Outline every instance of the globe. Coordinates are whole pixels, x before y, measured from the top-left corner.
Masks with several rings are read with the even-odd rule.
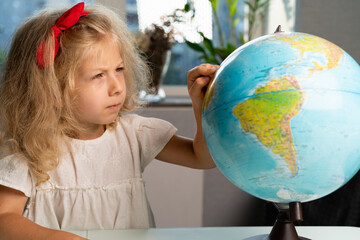
[[[204,136],[211,155],[221,172],[235,185],[253,196],[276,203],[305,202],[320,198],[338,189],[354,176],[360,167],[360,87],[360,68],[357,62],[341,48],[323,38],[303,33],[288,33],[280,32],[255,39],[240,47],[222,62],[205,95],[202,118]]]

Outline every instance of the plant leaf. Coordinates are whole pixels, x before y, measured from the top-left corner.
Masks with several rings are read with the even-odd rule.
[[[232,45],[229,43],[228,43],[225,48],[215,48],[215,51],[217,55],[222,59],[220,60],[223,60],[236,49],[236,47]]]
[[[258,3],[259,6],[263,6],[269,4],[270,0],[259,0]]]
[[[239,38],[242,45],[246,43],[246,40],[245,40],[243,32],[240,32],[239,34]]]
[[[187,2],[184,7],[184,11],[185,13],[190,11],[190,4]]]
[[[212,6],[213,11],[216,12],[217,10],[218,4],[218,0],[209,0]]]
[[[232,0],[228,1],[229,3],[229,13],[231,18],[233,18],[235,16],[237,9],[237,0]]]
[[[206,63],[215,64],[219,65],[220,64],[218,60],[216,58],[212,57],[208,57],[204,58],[204,59]]]
[[[249,8],[251,12],[254,12],[256,10],[255,7],[250,3],[252,2],[246,1],[245,2],[245,3]]]
[[[204,44],[204,45],[211,55],[214,55],[215,53],[214,47],[211,40],[205,37],[204,38],[203,42]]]
[[[227,56],[230,55],[235,49],[236,51],[236,46],[233,45],[229,43],[225,46],[227,47],[224,49],[226,51],[224,52]]]
[[[240,20],[240,18],[236,18],[236,20],[235,18],[232,24],[234,28],[238,23]]]
[[[196,51],[206,53],[204,48],[199,44],[190,42],[190,41],[185,40],[185,42],[187,45],[188,46],[192,49]]]

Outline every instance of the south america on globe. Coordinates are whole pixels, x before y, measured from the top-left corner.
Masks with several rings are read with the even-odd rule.
[[[305,202],[320,198],[338,189],[354,176],[360,167],[360,82],[360,68],[358,63],[341,48],[322,38],[310,34],[280,32],[255,39],[235,50],[220,66],[205,95],[202,118],[204,136],[212,157],[220,170],[233,184],[252,195],[265,200],[280,203]]]

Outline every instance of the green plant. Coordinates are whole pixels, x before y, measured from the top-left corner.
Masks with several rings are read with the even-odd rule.
[[[226,0],[230,27],[231,31],[231,36],[230,41],[225,42],[225,35],[221,26],[218,12],[219,10],[219,0],[209,0],[211,4],[216,32],[219,38],[219,46],[215,46],[212,40],[204,36],[203,32],[199,32],[203,39],[202,43],[195,43],[185,40],[186,44],[192,49],[201,53],[200,59],[208,63],[219,64],[231,53],[238,47],[243,44],[252,39],[254,30],[259,22],[259,17],[262,17],[268,5],[270,0],[246,0],[244,3],[249,7],[249,11],[246,17],[248,24],[247,40],[245,40],[243,32],[236,34],[236,27],[240,20],[244,16],[239,16],[237,13],[238,0]],[[192,4],[192,1],[188,0],[186,5],[186,9],[184,8],[187,12],[192,11],[195,16],[195,11]]]

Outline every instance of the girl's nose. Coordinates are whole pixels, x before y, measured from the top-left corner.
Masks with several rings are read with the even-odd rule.
[[[108,81],[109,95],[116,95],[120,94],[123,90],[123,88],[122,79],[120,79],[117,77],[113,75],[111,77],[110,75]]]

